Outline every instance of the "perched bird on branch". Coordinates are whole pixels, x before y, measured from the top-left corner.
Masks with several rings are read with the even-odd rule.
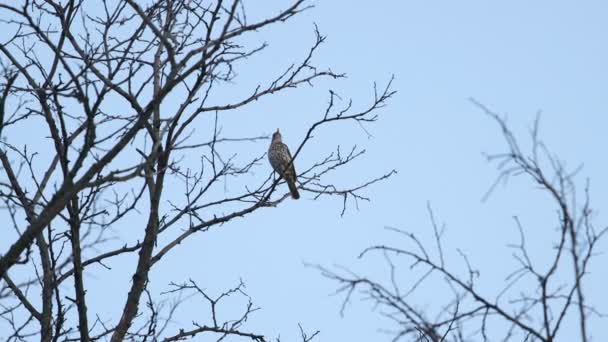
[[[282,141],[282,137],[278,128],[272,138],[268,153],[268,158],[271,165],[281,178],[285,179],[291,193],[292,199],[299,199],[300,195],[297,189],[296,182],[297,176],[295,170],[294,164],[292,161],[292,157],[288,148]]]

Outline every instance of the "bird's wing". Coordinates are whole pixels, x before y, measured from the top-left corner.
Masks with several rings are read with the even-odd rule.
[[[294,160],[291,164],[289,171],[293,176],[295,180],[296,177],[295,164],[295,161]],[[292,156],[290,152],[288,147],[285,144],[284,146],[286,151],[289,158],[289,161],[291,161],[293,157]]]

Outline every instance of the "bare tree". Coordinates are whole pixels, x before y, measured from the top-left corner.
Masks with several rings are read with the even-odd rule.
[[[9,341],[36,339],[43,341],[148,340],[177,341],[212,333],[219,341],[227,336],[265,342],[264,334],[248,331],[243,325],[256,309],[240,285],[217,296],[202,290],[194,280],[173,283],[164,296],[173,296],[174,302],[156,298],[148,290],[151,269],[188,238],[264,208],[275,208],[288,198],[280,178],[273,177],[264,155],[269,142],[267,132],[250,132],[249,136],[232,137],[222,134],[221,116],[288,89],[314,85],[319,79],[341,79],[345,75],[313,64],[314,55],[326,38],[315,28],[311,47],[305,46],[298,61],[284,70],[268,70],[269,77],[244,97],[218,102],[223,85],[238,82],[237,72],[250,57],[265,49],[267,44],[252,45],[251,36],[283,23],[311,7],[306,0],[297,0],[277,13],[255,22],[248,22],[243,1],[164,0],[144,1],[25,0],[0,2],[0,16],[5,39],[0,43],[2,76],[0,106],[0,159],[2,166],[0,197],[3,203],[4,227],[1,238],[5,246],[0,259],[0,336]],[[339,148],[311,164],[298,164],[299,189],[314,199],[337,197],[343,214],[349,204],[365,199],[365,188],[392,175],[394,171],[363,180],[361,184],[330,184],[326,179],[366,152],[355,148],[344,154]],[[134,255],[132,282],[120,317],[100,317],[88,303],[86,273],[125,253]],[[331,123],[365,125],[377,120],[377,112],[394,93],[390,81],[380,89],[374,87],[369,104],[359,109],[330,90],[326,110],[318,114],[318,120],[302,130],[303,139],[293,151],[292,163],[305,149],[311,138],[324,139],[318,128]],[[209,305],[209,322],[176,328],[168,322],[185,296],[196,296]],[[215,309],[229,296],[246,300],[244,311],[238,317],[221,318]],[[127,217],[139,217],[143,229],[137,239],[127,240],[119,233]],[[166,191],[167,184],[183,184],[185,196],[179,198]],[[243,144],[258,144],[258,156],[239,154]],[[238,189],[218,191],[226,179],[237,179]],[[302,341],[310,341],[316,334],[307,336],[302,329]]]
[[[535,121],[531,131],[531,149],[526,153],[504,119],[477,101],[470,100],[496,123],[505,139],[507,148],[506,152],[487,156],[489,161],[497,163],[499,175],[486,196],[498,185],[515,176],[525,176],[546,195],[557,211],[555,229],[543,232],[545,250],[532,250],[527,239],[532,229],[547,229],[548,227],[527,227],[515,216],[514,222],[519,238],[517,242],[508,245],[518,267],[506,275],[505,287],[489,292],[479,284],[481,272],[461,249],[455,250],[461,257],[456,263],[444,246],[445,225],[438,224],[430,204],[428,210],[432,229],[429,234],[430,242],[413,232],[392,228],[387,228],[404,239],[400,245],[375,245],[364,250],[359,257],[366,258],[378,253],[385,260],[389,270],[387,280],[360,275],[344,268],[334,269],[318,266],[324,276],[340,284],[337,293],[345,294],[342,311],[355,295],[360,294],[393,323],[389,331],[393,341],[544,341],[572,341],[573,330],[579,341],[587,342],[593,340],[589,326],[590,316],[602,317],[595,303],[589,302],[585,294],[591,261],[598,258],[597,246],[608,231],[608,227],[595,228],[589,193],[589,181],[585,183],[583,194],[577,193],[575,176],[580,169],[568,170],[562,161],[552,154],[539,137],[539,119]],[[430,286],[435,292],[428,298]]]

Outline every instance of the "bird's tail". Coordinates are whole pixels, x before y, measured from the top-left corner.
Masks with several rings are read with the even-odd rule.
[[[289,188],[291,195],[293,199],[299,199],[300,197],[297,187],[294,181],[287,181],[287,184]]]

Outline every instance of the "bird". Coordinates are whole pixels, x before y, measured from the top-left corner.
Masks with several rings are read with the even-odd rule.
[[[275,172],[277,172],[281,178],[285,179],[293,199],[299,199],[300,197],[296,184],[297,176],[291,154],[286,144],[282,143],[282,137],[278,128],[277,131],[273,134],[271,143],[268,152],[268,158],[271,165]]]

